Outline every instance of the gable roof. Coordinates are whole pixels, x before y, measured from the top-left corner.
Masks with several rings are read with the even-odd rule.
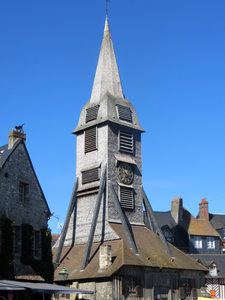
[[[183,221],[181,221],[182,226],[183,226],[188,233],[188,234],[192,235],[203,236],[213,236],[218,237],[220,236],[216,230],[211,226],[207,220],[196,219],[193,215],[189,214],[191,213],[184,208],[183,209]]]
[[[155,234],[145,226],[139,226],[132,225],[131,229],[138,251],[138,256],[131,249],[125,232],[124,231],[122,224],[114,223],[109,224],[121,239],[104,242],[102,245],[111,245],[111,248],[113,260],[112,265],[103,272],[99,272],[99,251],[100,243],[93,243],[92,246],[89,263],[85,269],[81,272],[86,246],[87,245],[76,245],[71,248],[69,247],[63,247],[62,257],[63,257],[62,263],[69,273],[68,280],[79,279],[96,278],[109,277],[119,270],[121,267],[125,266],[149,267],[156,268],[177,269],[183,270],[186,269],[190,270],[207,271],[207,269],[190,258],[185,254],[175,247],[171,245],[169,246],[175,259],[176,260],[172,260],[170,255],[166,251],[159,236]],[[55,273],[55,279],[56,281],[60,280],[58,275],[59,269],[57,269]],[[53,248],[53,255],[55,256],[58,248]]]
[[[0,148],[0,152],[3,151],[2,154],[2,163],[0,167],[0,171],[4,168],[5,164],[8,160],[9,158],[18,147],[20,144],[23,145],[24,148],[28,159],[31,167],[32,169],[37,182],[42,194],[48,210],[50,215],[51,213],[49,207],[42,189],[41,187],[35,171],[31,160],[25,144],[22,138],[19,138],[14,144],[12,148],[8,149],[8,144],[1,147]]]

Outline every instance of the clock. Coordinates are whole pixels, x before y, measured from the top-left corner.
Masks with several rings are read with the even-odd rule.
[[[121,182],[125,184],[131,184],[133,180],[133,172],[132,168],[129,164],[125,163],[121,163],[118,168],[118,177]]]

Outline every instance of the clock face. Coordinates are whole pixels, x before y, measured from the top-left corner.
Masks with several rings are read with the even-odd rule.
[[[118,168],[118,177],[121,182],[125,184],[131,184],[133,180],[133,171],[130,165],[126,163],[121,163]]]

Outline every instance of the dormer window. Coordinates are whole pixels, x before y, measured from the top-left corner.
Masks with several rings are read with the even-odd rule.
[[[201,237],[194,237],[194,247],[197,248],[202,248],[202,241]]]
[[[172,232],[168,229],[167,229],[163,232],[165,237],[165,238],[169,243],[173,243],[173,236]]]
[[[212,276],[217,276],[217,265],[214,263],[210,265],[209,268],[209,275]]]
[[[207,248],[210,249],[214,249],[215,247],[215,239],[211,237],[208,237],[207,240]]]

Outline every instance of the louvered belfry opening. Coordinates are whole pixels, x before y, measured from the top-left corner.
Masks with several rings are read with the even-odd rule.
[[[86,170],[82,172],[82,184],[90,183],[91,182],[98,181],[99,179],[99,168],[98,167],[88,170]]]
[[[133,134],[131,129],[123,127],[120,127],[119,142],[119,150],[124,152],[133,153],[134,149],[133,148]]]
[[[134,207],[134,199],[133,199],[134,197],[133,188],[123,187],[125,186],[120,186],[120,197],[121,207],[125,209],[133,209]]]
[[[97,149],[96,136],[96,126],[94,127],[92,127],[86,130],[85,131],[85,153],[93,151]]]
[[[97,118],[99,107],[99,105],[97,105],[92,107],[91,107],[87,109],[86,110],[86,123],[87,123],[93,120],[96,120]]]
[[[131,111],[129,107],[123,106],[119,104],[117,104],[118,113],[119,117],[119,119],[132,123],[132,118]]]

